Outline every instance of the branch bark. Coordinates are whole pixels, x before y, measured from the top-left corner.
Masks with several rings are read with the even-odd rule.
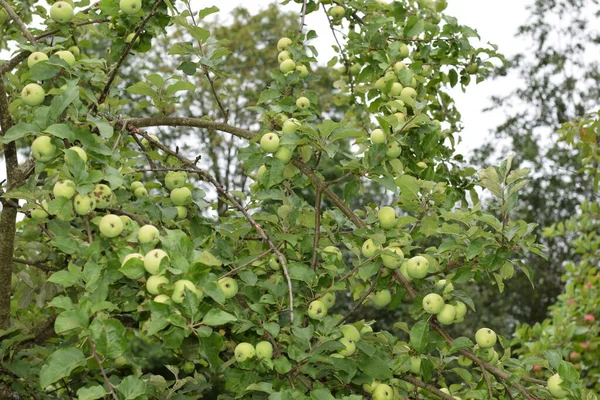
[[[8,3],[4,0],[0,0],[0,5],[6,10],[8,14],[11,18],[16,26],[22,31],[24,35],[29,41],[29,42],[35,46],[37,45],[37,42],[33,35],[30,33],[26,26],[20,18]]]

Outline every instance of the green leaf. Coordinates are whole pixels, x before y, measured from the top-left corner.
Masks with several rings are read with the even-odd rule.
[[[56,236],[58,237],[53,238],[50,243],[61,251],[67,254],[75,254],[79,252],[81,248],[80,243],[76,240],[70,237]]]
[[[14,126],[7,130],[6,134],[2,137],[0,137],[0,143],[9,143],[19,139],[23,137],[28,134],[35,133],[39,131],[36,125],[32,124],[21,123]]]
[[[279,90],[275,89],[267,89],[263,91],[262,91],[259,97],[257,104],[261,104],[270,100],[276,99],[277,98],[281,96],[281,94]]]
[[[204,8],[199,11],[198,14],[199,19],[203,19],[207,16],[220,11],[218,7],[214,6],[209,7],[205,8]]]
[[[49,277],[48,281],[58,284],[64,287],[70,287],[76,285],[80,283],[80,278],[76,275],[69,271],[64,270],[56,272]]]
[[[412,328],[410,332],[410,341],[411,345],[416,351],[421,352],[424,350],[428,343],[427,339],[429,330],[429,324],[427,320],[421,320],[416,323]]]
[[[181,91],[187,91],[194,92],[196,89],[195,85],[190,82],[182,81],[177,81],[167,87],[165,93],[169,96],[171,96],[175,93]]]
[[[80,388],[77,392],[77,396],[78,400],[94,400],[102,398],[108,393],[104,387],[100,385],[95,385],[97,386],[85,387]]]
[[[418,17],[414,15],[410,16],[404,28],[404,36],[410,37],[417,36],[423,32],[425,24],[423,20]]]
[[[397,181],[399,187],[401,191],[401,197],[412,200],[417,200],[419,191],[419,186],[416,179],[412,176],[408,175],[402,175]]]
[[[212,308],[214,309],[209,310],[203,318],[202,322],[209,326],[220,326],[226,324],[230,322],[237,321],[237,318],[233,315],[229,313],[222,310]]]
[[[54,97],[51,103],[49,116],[50,120],[58,120],[64,111],[79,95],[79,89],[74,81],[70,81],[67,88],[61,95]]]
[[[199,263],[208,266],[214,266],[218,267],[222,265],[222,261],[221,261],[211,253],[209,251],[205,250],[194,260],[195,263]]]
[[[63,334],[72,330],[77,329],[79,330],[87,328],[89,321],[89,316],[84,310],[77,308],[77,309],[62,311],[57,317],[55,321],[54,328],[57,334]]]
[[[142,380],[133,375],[130,375],[122,380],[120,384],[116,386],[117,391],[124,396],[124,400],[135,400],[146,393],[146,383]]]
[[[39,378],[40,386],[43,389],[63,378],[68,377],[73,370],[81,366],[85,365],[85,357],[81,349],[73,347],[59,349],[50,355],[41,369]]]
[[[370,357],[365,354],[360,354],[358,358],[358,368],[364,372],[371,377],[375,377],[382,380],[388,380],[392,378],[392,372],[387,363],[387,362],[381,359],[376,356]]]
[[[358,138],[365,137],[366,133],[358,129],[348,126],[344,126],[334,130],[330,137],[330,141],[335,141],[340,139],[351,138]]]
[[[452,343],[452,345],[450,349],[450,353],[454,353],[460,350],[473,347],[473,343],[469,338],[465,337],[457,337]]]
[[[121,322],[115,319],[110,319],[102,320],[95,318],[90,325],[90,335],[95,345],[97,352],[101,355],[108,358],[116,358],[122,355],[126,350],[128,345],[125,333],[126,333],[125,329]]]
[[[46,128],[44,132],[56,137],[63,139],[66,139],[70,141],[75,141],[75,133],[71,131],[69,126],[66,124],[53,124]]]
[[[147,83],[145,82],[138,82],[131,86],[130,86],[126,89],[128,93],[135,94],[144,95],[149,97],[155,100],[156,101],[158,100],[158,96],[157,92]]]
[[[95,117],[91,114],[87,114],[87,120],[97,127],[100,134],[103,138],[108,139],[112,137],[114,130],[112,126],[105,117]]]

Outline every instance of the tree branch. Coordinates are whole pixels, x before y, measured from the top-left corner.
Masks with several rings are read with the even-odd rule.
[[[11,18],[16,26],[23,32],[24,36],[28,39],[31,44],[35,46],[37,45],[37,41],[29,31],[26,26],[20,18],[8,3],[4,0],[0,0],[0,5],[6,10],[8,14]]]
[[[456,398],[451,395],[449,395],[441,391],[436,387],[430,384],[424,382],[411,375],[404,375],[402,379],[412,384],[438,396],[443,399],[452,400]]]
[[[92,352],[93,355],[96,360],[102,375],[107,386],[109,391],[111,394],[114,400],[119,400],[117,395],[114,390],[114,388],[107,375],[102,365],[102,361],[99,356],[96,350],[95,345],[91,338],[88,337],[88,341],[89,341]]]
[[[313,251],[311,263],[311,267],[314,271],[316,268],[318,257],[318,251],[320,231],[321,205],[321,190],[317,189],[316,192],[315,207],[315,223],[313,245]]]

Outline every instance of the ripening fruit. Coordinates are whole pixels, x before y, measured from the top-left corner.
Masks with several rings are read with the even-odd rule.
[[[139,229],[138,236],[138,240],[141,244],[145,244],[150,243],[154,244],[158,243],[159,237],[159,232],[157,228],[151,225],[144,225]]]
[[[94,198],[89,194],[82,196],[80,194],[76,194],[73,200],[74,211],[79,215],[86,215],[90,213],[95,209],[96,203]]]
[[[113,198],[113,193],[109,186],[102,184],[97,184],[92,192],[92,196],[96,199],[96,209],[103,209],[109,206]]]
[[[343,336],[351,341],[355,342],[360,341],[361,337],[360,333],[356,327],[352,325],[344,325],[340,327],[340,331],[342,332]]]
[[[260,146],[263,151],[269,153],[274,153],[278,150],[279,146],[279,141],[280,143],[279,136],[275,133],[270,132],[272,133],[267,133],[263,135],[260,141]]]
[[[184,206],[190,202],[192,194],[190,189],[186,187],[179,187],[181,188],[176,188],[171,191],[170,196],[171,200],[175,206]]]
[[[433,314],[437,314],[443,310],[445,304],[443,298],[439,295],[435,293],[430,293],[423,298],[422,305],[424,310],[428,313]]]
[[[437,318],[438,322],[444,325],[449,325],[453,323],[455,319],[456,315],[456,308],[450,304],[445,304],[441,311],[437,314]]]
[[[395,255],[384,254],[386,253],[381,254],[382,261],[384,266],[389,269],[398,269],[401,265],[404,259],[404,255],[402,251],[399,247],[395,246],[390,246],[384,249],[391,252]]]
[[[253,345],[252,347],[252,344],[245,342],[241,342],[243,343],[240,343],[235,347],[234,354],[236,361],[241,362],[243,362],[254,357],[255,355],[255,349]]]
[[[301,78],[305,78],[309,75],[309,71],[307,67],[306,66],[301,64],[299,66],[297,63],[296,67],[296,71],[299,71],[300,73],[299,77]]]
[[[56,151],[56,147],[52,143],[50,136],[38,136],[33,142],[31,148],[33,157],[37,160],[43,162],[47,162],[53,159],[55,155]]]
[[[361,249],[362,255],[366,258],[368,258],[373,257],[376,251],[381,249],[381,246],[377,245],[372,239],[367,239],[363,244]]]
[[[188,214],[188,210],[186,207],[182,206],[176,206],[177,212],[176,220],[177,219],[178,220],[184,219],[186,218]]]
[[[113,238],[121,234],[123,230],[123,224],[121,219],[116,215],[112,214],[108,214],[103,216],[99,224],[100,233],[104,236],[108,238]]]
[[[144,260],[144,267],[148,273],[155,275],[159,273],[159,269],[162,259],[166,257],[168,260],[168,254],[163,250],[159,249],[155,249],[150,251],[145,255]]]
[[[410,361],[410,371],[414,374],[418,375],[420,374],[421,362],[421,357],[419,356],[411,356]]]
[[[301,125],[301,122],[294,118],[289,118],[284,122],[282,126],[282,130],[283,134],[288,134],[295,133]]]
[[[195,293],[199,300],[203,299],[203,294],[202,290],[196,287],[191,281],[187,280],[180,280],[175,282],[173,292],[171,298],[175,303],[182,303],[185,297],[185,290],[186,288],[191,291]]]
[[[283,37],[278,41],[277,46],[278,51],[283,51],[288,50],[292,43],[292,40],[286,37]]]
[[[339,354],[343,356],[348,357],[354,354],[356,350],[356,347],[355,342],[346,337],[344,337],[339,340],[339,342],[345,346],[345,348],[338,351]]]
[[[60,180],[55,183],[53,189],[53,193],[55,197],[65,197],[71,199],[76,193],[76,187],[74,183],[70,180]]]
[[[279,53],[277,58],[279,63],[281,64],[283,61],[287,60],[292,59],[291,53],[289,51],[285,50]]]
[[[170,171],[166,173],[165,180],[165,185],[168,190],[174,190],[172,189],[183,187],[187,179],[187,175],[185,171]],[[133,182],[131,186],[133,190]],[[139,182],[141,187],[143,185]]]
[[[329,309],[334,306],[336,299],[336,297],[335,292],[328,292],[320,299],[327,309]]]
[[[31,211],[31,218],[38,220],[44,219],[48,217],[48,212],[47,214],[48,207],[47,202],[43,201],[40,206],[37,207],[32,210]]]
[[[395,97],[400,96],[403,89],[403,87],[401,83],[397,82],[393,82],[390,89],[389,95],[393,97]]]
[[[407,267],[407,271],[411,278],[415,279],[419,279],[423,278],[427,275],[429,266],[429,261],[425,257],[421,256],[415,256],[408,260]]]
[[[130,189],[133,193],[137,188],[144,187],[143,183],[139,181],[133,181],[130,185]]]
[[[387,206],[381,208],[378,212],[378,217],[380,225],[383,229],[390,229],[396,226],[397,222],[397,216],[396,211],[394,208]]]
[[[27,105],[32,106],[36,106],[40,104],[44,101],[45,97],[45,92],[43,88],[39,85],[35,83],[30,83],[23,88],[21,95],[23,102]]]
[[[285,74],[286,74],[295,70],[296,69],[296,65],[294,61],[290,59],[286,59],[280,63],[280,71]]]
[[[31,68],[31,67],[39,62],[48,60],[48,56],[45,53],[41,52],[34,52],[29,55],[27,62],[28,67]]]
[[[388,385],[383,383],[378,385],[377,386],[373,391],[373,397],[372,395],[373,400],[392,400],[394,395],[393,389]]]
[[[466,305],[462,302],[461,301],[457,301],[452,303],[456,309],[456,317],[455,322],[462,322],[467,313],[467,309]]]
[[[320,320],[324,318],[327,314],[327,308],[322,301],[318,300],[314,300],[316,301],[311,302],[308,308],[308,315],[311,319]]]
[[[50,13],[50,17],[55,21],[59,23],[65,23],[69,22],[72,18],[74,13],[73,8],[70,4],[64,1],[58,1],[51,6]]]
[[[238,285],[234,278],[228,277],[225,278],[223,278],[218,281],[218,285],[225,296],[226,300],[234,297],[238,292]]]
[[[125,43],[127,44],[131,43],[131,42],[135,36],[135,32],[131,32],[133,33],[129,33],[127,37],[125,39]],[[138,44],[139,44],[140,39],[139,36],[135,39],[134,46]]]
[[[413,104],[415,99],[416,99],[417,93],[415,89],[411,87],[407,87],[403,88],[399,96],[402,101],[410,105],[412,105]]]
[[[335,20],[341,19],[345,14],[345,8],[341,6],[337,5],[335,6],[330,8],[327,12],[329,16]]]
[[[488,328],[481,328],[476,332],[475,337],[477,344],[482,348],[489,348],[494,346],[497,340],[497,336],[495,332]]]
[[[373,130],[370,135],[371,142],[375,144],[380,144],[385,143],[386,139],[386,136],[383,130],[378,128]]]
[[[152,300],[155,302],[159,303],[166,304],[171,302],[171,298],[167,295],[163,294],[159,294]]]
[[[134,190],[134,196],[137,198],[145,197],[148,196],[148,192],[146,188],[144,187],[139,187]]]
[[[391,301],[391,293],[388,289],[384,289],[384,290],[378,292],[373,295],[372,299],[373,303],[378,307],[386,307]]]
[[[138,253],[131,253],[127,255],[126,255],[123,260],[121,264],[121,266],[123,266],[131,259],[136,259],[142,262],[143,264],[144,257],[142,254]]]
[[[335,246],[327,246],[322,250],[321,255],[322,259],[327,262],[342,261],[342,254],[339,248]]]
[[[258,343],[257,342],[255,351],[257,359],[261,360],[263,359],[268,360],[272,359],[273,355],[273,347],[271,343],[267,341],[262,341]]]
[[[293,153],[289,148],[285,147],[279,147],[279,149],[274,153],[274,157],[280,160],[285,164],[289,163],[293,157]]]
[[[69,51],[65,50],[60,50],[62,51],[58,51],[54,54],[57,56],[62,60],[66,62],[69,66],[73,66],[75,64],[76,60],[74,55]]]
[[[296,105],[298,108],[303,110],[304,109],[308,108],[310,105],[310,101],[307,97],[301,96],[303,97],[299,97],[296,101]]]
[[[388,144],[388,148],[386,152],[386,157],[392,159],[399,157],[402,151],[402,149],[400,145],[397,141],[393,141]]]
[[[548,390],[550,391],[551,395],[555,397],[556,398],[563,398],[567,396],[568,392],[561,387],[560,385],[563,381],[559,374],[554,374],[549,378],[547,382]]]
[[[88,156],[87,158],[87,154],[81,147],[77,146],[72,146],[67,149],[67,150],[71,150],[77,153],[78,156],[85,162],[87,162]],[[69,160],[66,160],[66,162],[70,164]]]
[[[167,277],[160,275],[151,275],[146,282],[146,288],[149,293],[157,296],[160,292],[160,286],[169,284],[169,280]],[[166,296],[165,302],[171,299],[167,296]],[[157,301],[156,299],[155,297],[155,301]]]
[[[119,6],[120,6],[121,11],[125,13],[125,14],[132,15],[137,13],[141,10],[142,6],[142,1],[140,0],[120,0]]]

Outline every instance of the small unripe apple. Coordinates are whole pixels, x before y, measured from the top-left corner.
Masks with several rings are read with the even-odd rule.
[[[404,113],[400,112],[395,112],[394,115],[399,123],[406,122],[406,117]]]
[[[286,50],[284,50],[279,53],[277,57],[278,61],[280,64],[284,61],[287,60],[292,59],[292,56],[290,52]]]
[[[279,141],[280,143],[279,136],[275,133],[270,132],[272,133],[267,133],[263,135],[260,141],[260,146],[263,151],[269,153],[273,153],[277,151],[279,147]]]
[[[151,146],[154,146],[154,143],[145,138],[144,138],[141,140],[141,144],[147,149]],[[151,139],[157,142],[159,142],[159,140],[157,136],[155,135],[148,135]]]
[[[146,197],[148,196],[148,192],[146,188],[144,187],[139,187],[134,190],[134,196],[137,198]]]
[[[31,149],[33,157],[37,160],[43,162],[47,162],[53,159],[55,155],[56,151],[56,147],[52,143],[52,139],[48,136],[38,136],[32,143]]]
[[[373,130],[370,135],[371,142],[375,144],[380,144],[385,143],[386,139],[386,136],[383,130],[378,128]]]
[[[283,135],[284,134],[291,134],[296,132],[301,125],[301,122],[294,118],[290,118],[284,122],[282,128]]]
[[[324,318],[327,314],[327,309],[323,302],[319,300],[313,300],[309,305],[307,314],[311,319],[320,320]]]
[[[586,314],[584,317],[584,322],[588,324],[593,324],[595,321],[595,317],[591,314]]]
[[[169,279],[162,275],[151,275],[146,282],[146,288],[149,293],[155,295],[159,295],[160,291],[160,285],[169,285]],[[167,295],[166,297],[170,300]]]
[[[132,259],[136,259],[143,263],[144,259],[144,257],[142,254],[138,253],[131,253],[127,255],[126,255],[123,260],[121,264],[121,266],[124,266],[128,261]]]
[[[252,344],[246,342],[242,342],[237,345],[234,350],[235,359],[239,362],[243,362],[254,357],[255,355],[255,349],[253,345],[252,347]]]
[[[453,305],[449,304],[445,304],[442,310],[437,314],[437,321],[444,325],[451,325],[454,321],[456,317],[456,309]]]
[[[399,157],[402,151],[402,149],[400,145],[397,141],[393,141],[388,144],[388,148],[386,152],[386,157],[392,159]]]
[[[289,148],[285,147],[279,147],[279,149],[275,152],[274,157],[280,160],[285,164],[289,163],[291,160],[293,156],[292,152]]]
[[[184,171],[168,171],[165,176],[165,185],[168,190],[171,190],[182,187],[185,185],[187,178],[187,173]],[[132,185],[132,191],[133,189],[133,183]]]
[[[153,301],[158,303],[167,304],[171,302],[171,298],[168,295],[164,294],[158,294],[153,300]]]
[[[292,43],[292,40],[286,37],[284,37],[278,40],[277,47],[278,51],[283,51],[288,50]]]
[[[391,269],[398,269],[401,265],[404,259],[404,255],[402,251],[399,247],[395,246],[390,246],[384,249],[391,252],[395,255],[391,255],[383,253],[381,256],[383,264],[386,268]]]
[[[553,374],[547,381],[548,390],[550,391],[551,395],[555,397],[556,398],[563,398],[567,396],[568,392],[559,385],[563,382],[563,381],[559,374]]]
[[[70,4],[65,1],[58,1],[51,6],[50,13],[50,17],[55,21],[59,23],[66,23],[70,21],[73,17],[74,12],[73,8]]]
[[[80,194],[76,194],[73,200],[73,204],[75,212],[79,215],[86,215],[90,213],[95,209],[96,203],[94,198],[89,194],[82,196]]]
[[[104,236],[108,238],[113,238],[120,235],[123,230],[123,224],[119,216],[112,214],[108,214],[103,216],[99,224],[100,233]]]
[[[336,297],[335,292],[328,292],[320,299],[327,309],[329,309],[334,306],[336,299]]]
[[[138,240],[141,244],[145,244],[150,243],[154,244],[158,243],[159,237],[159,232],[157,228],[152,225],[144,225],[139,229],[138,236]]]
[[[170,194],[170,198],[174,205],[179,206],[184,206],[190,202],[192,194],[190,189],[186,187],[179,187],[181,188],[176,188],[172,190]]]
[[[407,271],[410,276],[414,279],[419,279],[423,278],[427,275],[429,266],[429,261],[425,257],[421,256],[415,256],[408,260],[407,267]]]
[[[390,89],[389,95],[395,97],[400,96],[403,89],[403,87],[401,83],[397,82],[393,82]]]
[[[453,291],[454,287],[452,283],[444,279],[442,279],[435,283],[434,288],[438,291],[442,292],[443,294],[447,294]]]
[[[70,46],[67,50],[73,54],[76,58],[79,58],[80,54],[80,49],[76,46]]]
[[[201,300],[203,296],[201,289],[197,288],[191,281],[187,280],[179,280],[174,283],[174,287],[173,292],[171,298],[175,303],[180,303],[184,301],[185,295],[185,290],[186,288],[191,291],[195,293],[199,300]]]
[[[577,352],[574,351],[569,354],[569,359],[573,362],[577,362],[581,360],[581,354]]]
[[[482,348],[489,348],[494,346],[497,340],[497,336],[495,332],[488,328],[481,328],[476,332],[475,337],[477,344]]]
[[[267,167],[265,165],[261,165],[257,171],[257,178],[260,179],[264,174],[267,170]]]
[[[307,67],[306,66],[301,64],[299,66],[297,63],[296,68],[296,70],[300,72],[299,78],[305,78],[309,75],[309,71]]]
[[[88,156],[87,158],[87,154],[81,147],[77,146],[71,146],[66,150],[73,151],[85,162],[83,163],[87,162]],[[66,163],[70,165],[72,165],[71,164],[67,158]]]
[[[113,193],[109,186],[104,184],[96,184],[92,193],[92,194],[96,201],[96,209],[103,209],[109,206],[113,199]]]
[[[410,361],[410,371],[414,374],[418,375],[420,374],[421,362],[421,357],[419,356],[411,356]]]
[[[387,206],[381,208],[378,212],[378,217],[380,225],[383,229],[390,229],[396,226],[397,222],[397,216],[396,211],[394,208]]]
[[[337,20],[341,19],[345,14],[345,8],[339,5],[330,8],[327,13],[332,19]]]
[[[155,275],[159,273],[160,265],[163,258],[169,259],[168,254],[164,250],[160,249],[155,249],[150,251],[145,255],[144,260],[144,268],[151,274]]]
[[[255,351],[257,359],[262,360],[262,359],[267,360],[268,360],[272,359],[273,355],[273,348],[272,344],[268,341],[261,341],[256,344],[256,348]]]
[[[281,268],[279,260],[277,256],[278,255],[273,254],[270,258],[268,263],[270,268],[274,270],[278,270]]]
[[[338,351],[339,354],[345,356],[343,357],[348,357],[354,354],[356,350],[356,347],[355,342],[346,337],[344,337],[339,340],[339,342],[345,346],[345,348]]]
[[[405,259],[402,263],[400,267],[400,272],[409,282],[413,280],[413,278],[409,275],[407,270],[408,260]]]
[[[131,32],[133,33],[129,33],[125,39],[125,43],[127,44],[131,43],[131,42],[135,36],[135,32]],[[139,44],[140,39],[139,36],[135,39],[134,46]]]
[[[310,105],[310,101],[307,97],[301,96],[303,97],[299,97],[296,101],[296,104],[297,108],[302,109],[307,109]]]
[[[125,13],[125,14],[132,15],[138,13],[142,8],[142,1],[140,0],[120,0],[119,6],[120,6],[121,11]]]
[[[294,61],[290,59],[287,59],[280,63],[280,71],[285,74],[295,70],[296,66],[295,62]]]
[[[75,57],[70,51],[64,50],[60,50],[62,51],[58,51],[54,54],[64,61],[70,66],[74,65],[76,61]]]
[[[462,321],[466,315],[467,311],[467,307],[464,303],[460,301],[457,301],[452,303],[456,309],[456,322],[462,322]]]
[[[353,342],[358,342],[361,338],[360,333],[356,327],[352,325],[344,325],[340,327],[340,331],[342,332],[343,336]]]
[[[415,89],[411,87],[407,87],[403,88],[399,96],[401,100],[410,105],[412,105],[417,95],[417,93]]]
[[[184,206],[176,206],[177,212],[176,220],[181,220],[186,218],[188,214],[188,209]]]
[[[136,190],[137,188],[144,187],[143,183],[139,181],[133,181],[130,185],[130,189],[132,192]]]
[[[31,211],[31,218],[38,220],[42,220],[48,217],[47,209],[48,210],[47,202],[43,201],[40,206],[37,207],[32,210]]]
[[[473,361],[471,359],[464,357],[466,356],[459,355],[458,360],[459,365],[464,366],[468,366],[472,365]]]
[[[225,278],[223,278],[218,281],[218,285],[223,293],[226,299],[229,299],[234,297],[238,292],[238,285],[234,278],[228,277]]]
[[[366,393],[372,394],[374,390],[380,383],[380,382],[374,380],[370,383],[365,383],[362,385],[363,391],[364,389]]]
[[[428,313],[433,314],[437,314],[442,311],[445,305],[443,298],[439,295],[435,293],[430,293],[425,296],[422,301],[422,305],[424,310]]]
[[[372,298],[373,303],[378,307],[386,307],[391,301],[391,293],[388,289],[384,289],[374,294]]]
[[[372,239],[367,239],[363,244],[361,249],[362,255],[366,258],[368,258],[373,257],[376,251],[381,249],[381,246],[376,244],[375,243]]]
[[[395,73],[399,73],[402,70],[406,68],[406,64],[405,64],[401,62],[396,62],[393,67],[393,69]]]
[[[36,106],[40,104],[44,101],[45,97],[45,92],[43,88],[39,85],[35,83],[30,83],[23,88],[21,95],[23,102],[27,105],[32,106]]]
[[[342,259],[342,254],[339,248],[335,246],[326,246],[321,253],[321,256],[324,261],[330,262],[341,261]]]
[[[27,60],[27,64],[30,69],[31,67],[39,62],[48,60],[48,56],[45,53],[41,52],[34,52],[29,55],[29,56]]]
[[[389,385],[381,383],[373,391],[373,397],[372,395],[373,400],[393,400],[394,396],[394,394],[393,390]]]
[[[374,86],[375,86],[376,89],[382,92],[386,89],[387,85],[387,81],[384,77],[377,79]]]
[[[65,197],[71,199],[76,193],[76,187],[74,183],[70,180],[61,180],[56,182],[53,188],[53,193],[55,197]]]
[[[400,51],[399,54],[400,58],[404,59],[404,58],[408,57],[409,53],[409,49],[407,45],[403,43],[402,43],[400,47]]]

